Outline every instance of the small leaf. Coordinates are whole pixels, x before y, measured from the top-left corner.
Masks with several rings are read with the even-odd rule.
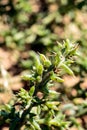
[[[32,124],[34,125],[35,129],[36,130],[41,130],[41,129],[38,123],[34,120],[33,120]]]
[[[32,86],[29,91],[29,95],[32,96],[33,96],[35,90],[35,86]]]
[[[62,67],[65,71],[67,73],[71,75],[74,75],[73,71],[66,65],[62,63],[60,66],[61,66],[61,69]]]
[[[23,80],[28,81],[29,80],[34,81],[35,79],[32,75],[28,74],[24,75],[22,77]]]
[[[69,55],[75,55],[76,54],[76,50],[77,50],[79,44],[78,44],[72,48],[69,52]]]
[[[50,60],[45,57],[46,56],[42,54],[38,54],[40,55],[40,59],[42,63],[44,66],[45,67],[47,67],[48,68],[51,64]]]
[[[62,78],[58,77],[57,76],[54,72],[52,72],[51,79],[51,80],[59,82],[64,82],[64,80]]]
[[[40,63],[37,67],[37,73],[40,75],[42,75],[43,71],[43,65],[41,64]]]
[[[46,103],[47,107],[53,109],[54,110],[58,110],[58,107],[57,107],[60,103],[56,101],[54,102],[49,101],[47,102]]]

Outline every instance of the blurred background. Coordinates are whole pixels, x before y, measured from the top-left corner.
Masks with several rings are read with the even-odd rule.
[[[62,102],[61,107],[62,110],[66,116],[66,120],[70,120],[72,123],[69,130],[87,130],[87,42],[87,1],[85,0],[0,0],[0,106],[9,102],[14,97],[13,95],[18,92],[21,87],[28,89],[28,83],[21,81],[21,75],[27,72],[31,69],[35,62],[34,57],[37,51],[46,54],[50,51],[56,50],[56,41],[62,42],[63,40],[68,38],[72,42],[79,43],[79,55],[76,61],[72,67],[76,77],[64,76],[65,82],[62,84],[55,84],[54,89],[61,93],[60,97]],[[6,124],[5,126],[1,126],[0,130],[8,130],[8,126]],[[77,116],[75,117],[76,112]]]

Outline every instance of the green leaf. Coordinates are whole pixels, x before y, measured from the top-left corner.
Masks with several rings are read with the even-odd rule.
[[[40,59],[42,63],[44,66],[44,67],[48,68],[51,64],[50,60],[45,57],[46,56],[42,54],[38,54],[40,55]]]
[[[36,69],[37,69],[37,73],[40,75],[42,75],[43,71],[43,65],[41,64],[39,64]]]
[[[29,95],[32,96],[33,96],[35,90],[35,86],[32,86],[29,91]]]
[[[63,63],[60,65],[61,68],[65,70],[65,72],[69,74],[74,76],[74,74],[72,70],[66,65]]]
[[[26,81],[31,80],[29,81],[34,81],[35,79],[32,75],[28,74],[25,75],[24,76],[23,74],[22,79]]]
[[[64,80],[56,75],[53,71],[52,73],[51,78],[51,80],[59,82],[64,82]]]
[[[41,130],[41,129],[38,123],[37,123],[34,119],[32,124],[34,125],[35,129],[36,130]]]

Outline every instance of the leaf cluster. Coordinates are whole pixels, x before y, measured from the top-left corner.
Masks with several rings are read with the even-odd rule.
[[[65,117],[61,111],[59,107],[60,103],[58,100],[58,94],[56,91],[52,90],[50,90],[50,88],[54,82],[54,81],[59,82],[63,82],[62,76],[66,73],[72,75],[74,74],[70,68],[70,64],[72,63],[72,59],[75,54],[76,56],[76,49],[77,47],[68,40],[64,41],[63,44],[59,43],[57,43],[57,45],[58,51],[52,52],[48,57],[43,54],[39,53],[39,54],[34,53],[34,57],[36,60],[35,64],[32,68],[32,69],[31,73],[23,75],[22,78],[24,80],[28,82],[29,82],[29,89],[28,91],[22,88],[20,90],[16,96],[16,98],[13,104],[10,104],[3,106],[2,110],[0,112],[0,122],[1,124],[6,123],[10,123],[10,130],[21,129],[23,129],[28,130],[26,129],[33,130],[43,130],[46,126],[46,129],[51,129],[49,130],[56,129],[54,130],[58,129],[63,130],[68,129],[69,122],[65,121]],[[40,91],[42,95],[40,97],[38,94]]]

